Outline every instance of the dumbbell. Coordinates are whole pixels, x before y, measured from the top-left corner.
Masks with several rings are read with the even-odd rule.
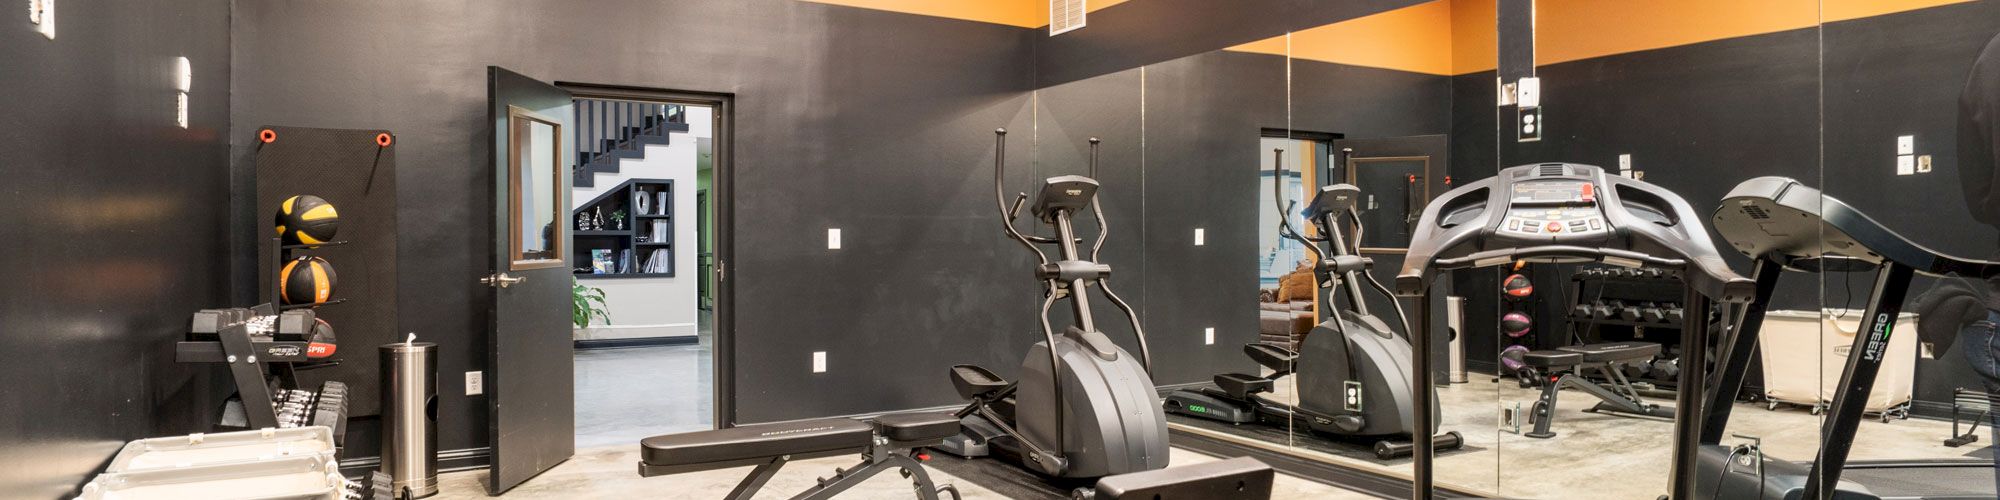
[[[1580,303],[1572,307],[1570,313],[1572,317],[1579,318],[1591,318],[1593,305]]]
[[[1619,318],[1625,321],[1638,321],[1640,318],[1640,309],[1637,304],[1631,305],[1626,305],[1620,304],[1617,310]]]
[[[1597,320],[1608,319],[1614,315],[1616,307],[1615,302],[1611,303],[1607,303],[1602,301],[1595,301],[1591,307],[1591,316]]]
[[[1680,306],[1671,306],[1664,309],[1664,319],[1670,323],[1683,323],[1685,319],[1685,312]]]
[[[1678,364],[1678,359],[1657,359],[1651,362],[1651,368],[1655,376],[1659,378],[1670,379],[1678,378],[1680,371]]]
[[[1642,321],[1656,323],[1665,321],[1665,311],[1657,304],[1649,303],[1640,309],[1640,316]]]

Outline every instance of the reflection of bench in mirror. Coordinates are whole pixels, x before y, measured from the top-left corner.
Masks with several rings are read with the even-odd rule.
[[[843,417],[745,426],[723,429],[657,436],[643,439],[639,475],[649,477],[754,465],[758,466],[726,498],[748,500],[788,461],[862,453],[863,463],[852,468],[837,469],[832,479],[825,479],[792,498],[807,499],[830,498],[885,470],[896,469],[913,480],[918,498],[936,500],[939,492],[948,492],[954,500],[960,496],[952,485],[936,486],[922,465],[923,456],[914,449],[935,444],[959,432],[959,419],[948,413],[907,413],[878,416],[870,423]]]
[[[1525,365],[1539,369],[1546,374],[1541,393],[1532,410],[1534,429],[1524,436],[1545,439],[1557,435],[1550,429],[1560,389],[1575,388],[1603,400],[1587,412],[1613,412],[1672,419],[1675,409],[1645,402],[1621,369],[1620,365],[1648,362],[1660,353],[1661,345],[1648,342],[1617,342],[1562,347],[1554,350],[1527,351],[1521,358]],[[1584,370],[1597,370],[1610,386],[1600,384],[1585,377]]]

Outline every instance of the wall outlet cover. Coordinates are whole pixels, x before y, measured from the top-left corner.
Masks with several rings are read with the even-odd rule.
[[[827,370],[827,353],[824,351],[816,351],[812,353],[812,369],[813,373],[825,373]]]
[[[1194,246],[1205,246],[1205,228],[1194,228]]]
[[[1215,330],[1212,326],[1204,329],[1204,345],[1214,345],[1215,341]]]
[[[1897,155],[1909,155],[1914,154],[1914,135],[1905,135],[1897,137]]]
[[[1911,175],[1915,173],[1915,159],[1913,155],[1899,155],[1896,162],[1895,173],[1899,176]]]
[[[469,371],[465,373],[465,395],[470,396],[480,395],[484,393],[483,385],[483,371]]]
[[[827,248],[833,250],[837,250],[842,248],[842,241],[841,230],[837,228],[829,228],[827,232]]]

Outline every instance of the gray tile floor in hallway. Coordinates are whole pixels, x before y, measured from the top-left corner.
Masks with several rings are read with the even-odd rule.
[[[604,447],[636,447],[639,440],[648,436],[712,428],[713,370],[709,348],[698,345],[579,350],[576,355],[576,445],[579,450]]]

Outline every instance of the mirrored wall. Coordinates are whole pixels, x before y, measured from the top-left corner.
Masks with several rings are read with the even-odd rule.
[[[1993,495],[1992,404],[2000,387],[1991,305],[2000,216],[1994,196],[2000,78],[2000,1],[1768,2],[1438,0],[1343,16],[1288,31],[1240,36],[1228,47],[1038,89],[1027,139],[1032,163],[1016,181],[1073,173],[1097,178],[1109,231],[1099,259],[1115,268],[1113,283],[1144,324],[1152,375],[1164,396],[1179,462],[1215,455],[1276,453],[1354,474],[1431,484],[1442,494],[1527,498],[1712,498],[1827,487],[1884,495]],[[1140,349],[1116,305],[1093,298],[1099,327],[1128,352]],[[1429,365],[1430,396],[1415,390],[1419,363]],[[1100,228],[1093,218],[1075,229],[1088,243]]]

